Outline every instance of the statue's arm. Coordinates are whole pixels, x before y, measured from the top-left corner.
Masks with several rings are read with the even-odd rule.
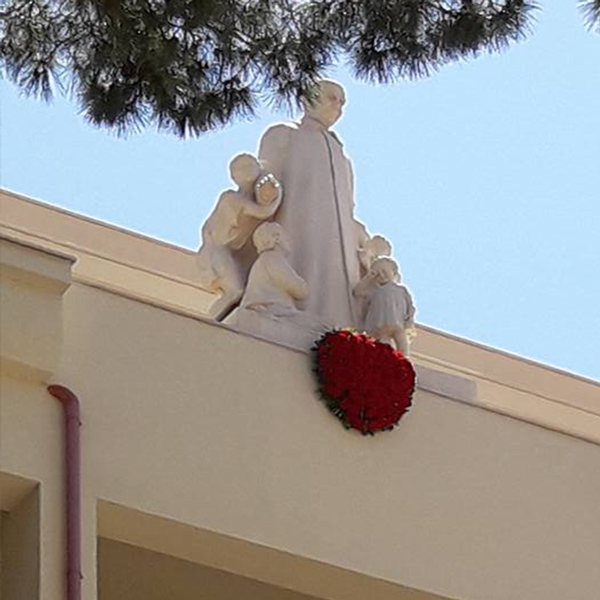
[[[274,205],[259,205],[253,202],[248,202],[244,204],[243,211],[245,215],[253,217],[261,220],[266,219],[273,215],[280,203],[271,203]]]
[[[280,203],[275,201],[268,205],[260,205],[250,200],[245,199],[240,202],[240,208],[244,215],[256,218],[261,220],[266,219],[274,214]]]
[[[354,286],[353,292],[354,296],[358,298],[363,298],[368,297],[376,284],[376,276],[374,272],[370,271]]]
[[[293,126],[283,124],[279,124],[271,127],[264,133],[260,141],[258,155],[259,159],[263,164],[265,171],[273,174],[277,179],[281,181],[285,164],[287,157],[289,144]]]
[[[407,314],[405,320],[405,324],[404,324],[407,329],[411,329],[414,328],[414,318],[416,310],[412,296],[408,289],[405,286],[403,289],[406,297],[407,303],[406,301],[407,307]]]
[[[267,270],[275,286],[289,294],[296,299],[302,299],[308,296],[309,290],[308,285],[303,278],[298,275],[287,261],[278,257],[278,258],[271,260],[267,263]]]

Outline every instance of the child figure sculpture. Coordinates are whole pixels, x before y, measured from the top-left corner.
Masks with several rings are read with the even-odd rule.
[[[391,345],[405,356],[409,356],[409,343],[415,337],[414,319],[415,309],[411,294],[405,286],[400,284],[401,278],[397,263],[389,257],[378,257],[373,260],[369,271],[354,288],[354,295],[367,300],[367,312],[365,322],[365,331],[380,341]]]
[[[377,234],[371,237],[365,232],[365,238],[360,247],[358,252],[361,265],[365,272],[369,271],[374,260],[379,257],[390,257],[392,254],[392,247],[389,241],[384,236]]]
[[[304,299],[308,296],[308,285],[294,270],[288,262],[288,257],[290,252],[288,239],[283,228],[278,223],[268,222],[260,225],[253,234],[253,241],[259,255],[251,268],[245,293],[241,302],[241,308],[255,311],[273,317],[287,317],[296,315],[299,311],[296,306],[296,301]]]
[[[220,196],[213,211],[202,227],[202,244],[198,252],[197,261],[200,271],[200,283],[207,290],[213,292],[221,292],[221,296],[211,309],[211,316],[219,321],[240,299],[244,290],[246,274],[234,254],[245,246],[258,224],[272,216],[280,206],[282,198],[282,188],[273,175],[269,174],[261,176],[262,170],[259,162],[253,155],[244,153],[235,157],[229,165],[231,178],[238,186],[237,190],[226,190]]]

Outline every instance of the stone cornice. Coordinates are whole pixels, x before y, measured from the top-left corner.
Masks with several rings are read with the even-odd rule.
[[[198,286],[196,271],[196,253],[132,232],[19,196],[3,190],[0,194],[0,233],[20,243],[38,247],[56,255],[70,255],[78,258],[72,270],[73,281],[117,294],[192,318],[205,321],[213,327],[226,327],[207,320],[208,309],[216,297]],[[596,443],[600,443],[600,383],[421,325],[413,354],[421,375],[420,388],[445,397]]]

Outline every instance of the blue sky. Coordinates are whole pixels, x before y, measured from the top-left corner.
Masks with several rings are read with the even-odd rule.
[[[446,67],[428,79],[382,87],[355,82],[342,68],[331,74],[346,85],[349,102],[337,129],[353,161],[357,180],[357,214],[373,232],[381,232],[392,241],[406,281],[418,301],[418,322],[600,380],[600,105],[600,35],[586,31],[574,0],[563,2],[547,2],[529,39],[502,52]],[[264,109],[253,122],[239,122],[195,140],[182,141],[153,131],[120,138],[109,132],[92,128],[78,115],[75,104],[59,98],[50,105],[20,97],[13,85],[1,82],[1,185],[19,193],[189,248],[198,247],[200,225],[221,190],[228,186],[227,162],[238,151],[255,151],[261,131],[269,124],[288,117]]]

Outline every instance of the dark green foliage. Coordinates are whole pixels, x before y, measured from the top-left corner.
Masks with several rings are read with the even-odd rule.
[[[55,86],[76,96],[86,117],[93,123],[126,131],[153,124],[180,136],[197,135],[253,113],[260,102],[296,103],[312,82],[335,62],[347,61],[359,78],[380,83],[424,76],[449,62],[474,56],[482,51],[497,51],[527,33],[534,5],[524,0],[170,0],[5,0],[0,11],[0,64],[1,72],[26,92],[49,98]],[[588,14],[597,17],[600,0],[586,2]]]
[[[521,38],[527,33],[534,4],[523,0],[507,0],[500,2],[481,0],[327,0],[309,3],[306,12],[310,15],[307,21],[310,30],[333,32],[339,49],[345,54],[358,77],[377,82],[390,82],[398,79],[424,76],[448,62],[475,55],[484,50],[495,51]]]
[[[579,6],[583,13],[586,23],[590,29],[595,29],[600,31],[600,0],[579,0]]]

